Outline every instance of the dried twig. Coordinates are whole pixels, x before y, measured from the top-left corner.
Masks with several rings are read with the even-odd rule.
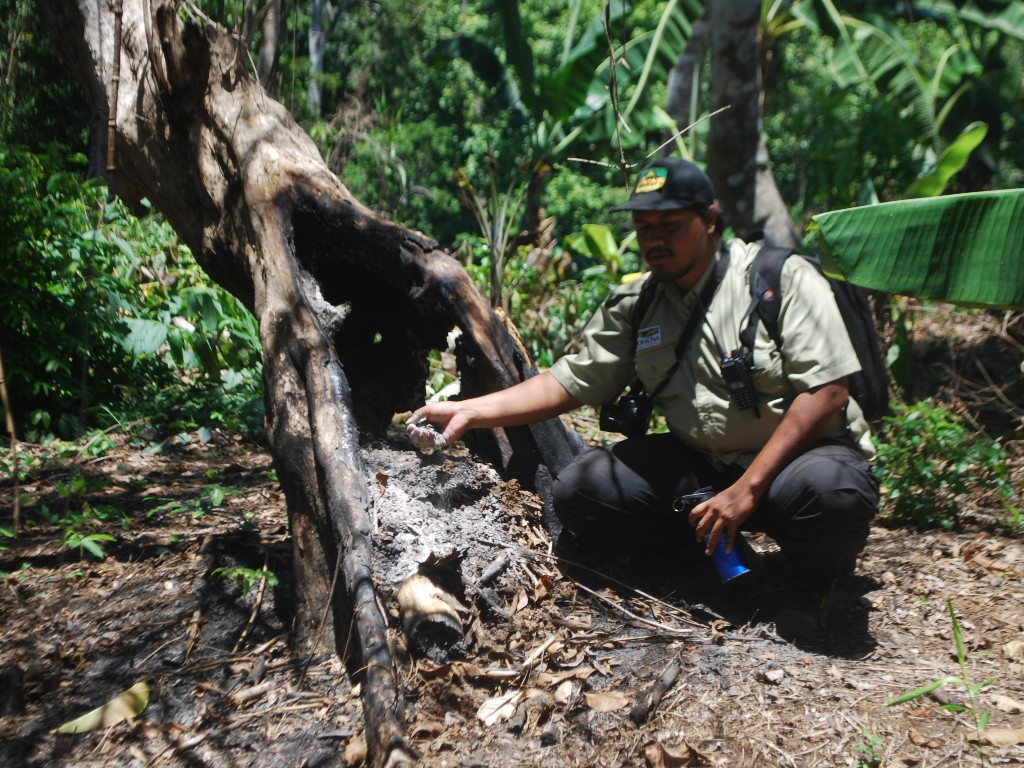
[[[476,537],[478,542],[492,546],[504,548],[529,558],[555,561],[562,565],[570,565],[598,576],[607,581],[676,614],[682,622],[694,627],[706,627],[703,623],[686,617],[678,606],[672,605],[637,589],[631,585],[616,578],[604,572],[577,561],[573,561],[557,555],[545,553],[517,546]],[[656,623],[651,624],[663,630],[664,626]],[[680,630],[672,627],[671,631],[675,632]],[[576,585],[583,587],[577,581],[573,580]],[[642,620],[646,623],[653,623],[646,620]]]
[[[482,571],[476,583],[477,587],[483,587],[488,584],[510,566],[510,559],[507,553],[502,553],[499,557],[494,560],[489,566]]]
[[[576,582],[576,587],[595,597],[607,605],[636,622],[646,625],[654,627],[668,634],[676,636],[690,636],[692,630],[675,627],[651,620],[637,615],[622,606],[617,604],[598,592]]]
[[[342,549],[339,545],[331,582],[329,589],[326,602],[324,606],[320,622],[311,648],[315,648],[319,647],[330,611],[333,598],[337,583],[338,577],[341,571],[342,557]],[[306,660],[296,684],[297,686],[301,686],[307,674],[310,665],[312,661],[312,656]],[[352,616],[352,622],[356,620],[356,616]]]
[[[237,706],[241,706],[250,701],[260,697],[279,686],[276,681],[271,680],[239,691],[230,693],[227,697]]]
[[[243,644],[256,620],[262,605],[262,601],[267,581],[267,575],[269,555],[269,551],[265,553],[265,557],[261,572],[261,576],[257,593],[254,605],[247,622],[238,640],[232,649],[232,653],[237,653]]]
[[[558,639],[557,635],[552,635],[543,643],[531,652],[520,666],[516,668],[500,669],[492,669],[484,670],[484,674],[489,678],[496,679],[514,679],[527,676],[532,670],[542,659],[544,655],[553,643]]]
[[[641,697],[631,709],[629,715],[630,720],[637,725],[645,723],[653,712],[659,705],[663,697],[674,684],[680,671],[680,666],[678,660],[673,660],[655,683]]]
[[[766,740],[753,734],[748,734],[752,739],[774,751],[795,768],[799,768],[790,755],[777,746]]]

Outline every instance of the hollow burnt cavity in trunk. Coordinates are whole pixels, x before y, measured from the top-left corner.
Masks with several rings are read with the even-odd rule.
[[[361,681],[371,761],[378,765],[407,763],[415,758],[405,742],[400,695],[372,571],[371,493],[359,451],[361,435],[382,435],[393,415],[422,401],[429,350],[443,348],[452,329],[461,331],[456,353],[464,395],[474,395],[516,383],[534,372],[530,361],[476,290],[459,264],[425,236],[388,221],[361,205],[326,167],[313,144],[282,106],[268,97],[244,68],[248,57],[236,38],[214,22],[182,21],[174,2],[75,3],[46,0],[42,5],[57,46],[92,98],[95,115],[92,156],[114,159],[106,178],[113,192],[129,200],[148,198],[170,223],[210,277],[239,297],[260,321],[268,429],[276,469],[287,499],[295,572],[295,650],[301,654],[322,654],[332,643]],[[538,426],[474,433],[470,446],[508,476],[520,477],[527,486],[561,468],[584,443],[554,419]],[[114,61],[120,64],[118,88],[112,89]],[[108,156],[107,135],[116,138]]]

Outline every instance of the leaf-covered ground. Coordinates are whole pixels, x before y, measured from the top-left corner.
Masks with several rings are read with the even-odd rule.
[[[766,538],[751,540],[766,559],[759,577],[723,587],[703,559],[648,551],[601,551],[553,545],[539,500],[456,450],[424,457],[397,434],[386,444],[367,445],[363,455],[375,513],[375,578],[389,617],[410,738],[426,766],[641,766],[921,768],[944,766],[1024,766],[1024,540],[1005,535],[993,516],[993,491],[982,487],[961,501],[963,529],[954,533],[875,527],[856,576],[841,584],[833,627],[820,644],[799,647],[777,638],[770,620],[781,594],[785,566]],[[242,767],[361,765],[365,755],[359,685],[339,659],[312,662],[289,653],[289,544],[284,502],[266,448],[217,434],[209,445],[167,443],[162,454],[123,444],[95,458],[64,459],[33,467],[32,481],[20,489],[25,526],[16,538],[0,537],[0,766],[181,766]],[[936,394],[948,407],[998,431],[1019,435],[1024,418],[1024,315],[954,312],[933,306],[914,310],[915,399]],[[405,578],[428,565],[431,577],[457,596],[467,640],[464,655],[432,661],[408,649],[394,595]],[[139,716],[72,736],[54,730],[143,687],[149,699],[131,701]],[[10,528],[14,484],[0,476],[0,530]],[[1018,442],[1010,479],[1019,502],[1024,466]],[[889,703],[947,677],[947,683],[895,707]],[[668,682],[658,705],[641,714],[659,679]]]
[[[978,529],[956,534],[875,528],[857,575],[842,585],[834,628],[821,644],[800,648],[777,638],[769,618],[780,596],[783,565],[767,539],[752,540],[767,558],[760,578],[723,588],[706,563],[644,552],[568,550],[555,557],[537,498],[457,453],[422,456],[401,440],[367,447],[364,457],[375,495],[378,586],[389,611],[411,739],[426,766],[880,766],[1024,765],[1024,543]],[[21,492],[35,504],[34,523],[0,555],[0,622],[0,764],[7,766],[281,766],[360,765],[364,753],[359,693],[339,660],[310,664],[289,654],[287,577],[290,554],[284,504],[266,449],[218,437],[212,444],[171,447],[159,456],[124,446],[97,459],[53,468]],[[400,629],[393,595],[402,579],[425,562],[441,563],[465,609],[467,653],[444,664],[409,653]],[[150,689],[148,705],[136,719],[77,735],[54,734],[60,725],[111,701],[141,681]],[[93,515],[78,525],[82,532],[108,532],[104,560],[64,545],[65,527],[39,521],[40,504],[54,511],[85,501]],[[675,678],[645,722],[634,711],[660,677]],[[903,705],[886,706],[900,695],[945,677],[965,678],[974,692],[954,681]],[[494,563],[499,573],[477,590],[457,587],[458,581],[474,583]],[[76,473],[88,480],[78,496],[60,495]],[[959,623],[964,669],[958,659],[949,603]],[[980,742],[973,713],[988,719]]]

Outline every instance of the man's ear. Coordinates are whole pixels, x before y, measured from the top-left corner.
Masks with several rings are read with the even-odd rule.
[[[713,234],[717,232],[718,228],[719,214],[719,210],[716,203],[712,203],[708,208],[705,218],[705,225],[709,234]]]

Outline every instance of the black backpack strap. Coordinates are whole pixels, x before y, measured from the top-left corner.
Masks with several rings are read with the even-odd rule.
[[[758,322],[763,322],[770,337],[779,349],[782,345],[779,324],[782,294],[781,285],[781,273],[785,261],[794,251],[789,248],[766,244],[756,254],[751,267],[750,282],[751,302],[745,315],[746,325],[740,333],[740,342],[745,349],[753,351]]]

